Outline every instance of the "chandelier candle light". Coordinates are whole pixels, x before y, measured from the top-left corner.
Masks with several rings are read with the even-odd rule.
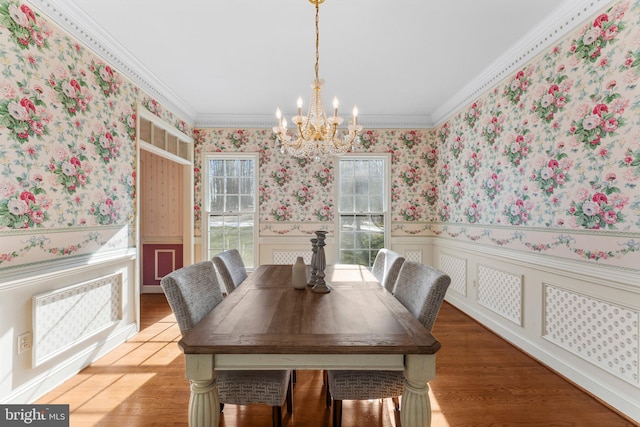
[[[319,78],[319,6],[325,0],[309,0],[316,8],[315,22],[316,36],[315,50],[316,54],[315,71],[315,79],[311,85],[313,90],[308,111],[306,117],[302,115],[303,100],[299,97],[297,103],[297,115],[291,118],[293,122],[297,127],[297,134],[293,136],[287,133],[287,122],[278,107],[276,111],[277,124],[273,130],[281,144],[281,152],[288,152],[295,157],[302,158],[312,158],[317,162],[327,156],[335,156],[346,152],[353,148],[353,144],[358,140],[362,127],[357,124],[358,109],[355,105],[353,109],[353,117],[347,128],[347,132],[341,131],[337,128],[343,123],[344,119],[338,115],[338,98],[333,99],[333,117],[327,117],[322,99],[321,91],[324,81]]]

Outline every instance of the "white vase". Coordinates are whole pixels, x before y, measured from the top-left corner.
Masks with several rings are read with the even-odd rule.
[[[303,257],[299,256],[296,261],[292,266],[292,282],[295,289],[305,289],[307,285],[307,277],[306,266],[304,262]]]

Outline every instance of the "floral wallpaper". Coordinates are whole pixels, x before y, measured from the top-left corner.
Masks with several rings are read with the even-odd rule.
[[[636,269],[640,247],[640,47],[640,0],[623,0],[598,14],[433,129],[365,129],[358,152],[389,153],[391,160],[392,236],[435,236],[615,267]],[[192,129],[105,62],[23,1],[0,0],[0,157],[0,272],[22,266],[134,246],[135,189],[135,117],[138,103],[196,139],[196,234],[200,233],[202,198],[201,160],[203,152],[260,152],[260,235],[306,235],[319,227],[333,232],[336,199],[335,164],[307,162],[281,154],[270,129]]]
[[[136,107],[140,103],[157,115],[185,130],[188,126],[142,92],[116,70],[39,13],[27,3],[9,0],[0,0],[0,130],[0,239],[0,271],[23,265],[72,257],[104,250],[114,250],[134,246],[134,229]]]
[[[298,159],[282,153],[271,129],[195,129],[195,165],[202,165],[203,153],[228,152],[259,152],[259,206],[261,235],[308,235],[317,229],[326,229],[333,233],[336,199],[335,165],[331,158],[318,162],[305,159]],[[426,197],[432,187],[424,179],[428,171],[428,163],[435,164],[433,145],[435,136],[432,130],[364,130],[357,152],[389,153],[392,163],[391,195],[392,201],[392,221],[420,221],[426,218]],[[201,169],[197,167],[195,173],[196,215],[195,222],[199,232],[203,192]]]
[[[437,143],[442,153],[435,168],[434,186],[439,193],[430,219],[446,223],[475,225],[467,228],[438,225],[430,229],[450,237],[470,239],[482,243],[519,248],[546,254],[636,268],[640,243],[638,239],[640,228],[640,78],[640,2],[620,1],[598,14],[437,128]]]
[[[640,66],[640,2],[621,1],[595,16],[434,129],[410,130],[365,130],[358,152],[392,153],[392,235],[432,235],[618,267],[637,269],[637,257],[640,250]],[[260,151],[260,234],[309,234],[314,228],[323,227],[332,231],[335,208],[335,171],[332,163],[308,163],[280,154],[270,130],[200,129],[196,145],[198,163],[203,151]],[[201,204],[200,172],[196,170],[196,204]]]

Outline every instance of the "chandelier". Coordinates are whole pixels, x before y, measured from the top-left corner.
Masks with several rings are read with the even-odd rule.
[[[293,157],[304,158],[313,158],[316,162],[327,156],[335,156],[346,152],[353,148],[353,144],[358,140],[362,127],[358,125],[357,120],[358,110],[356,105],[353,109],[353,117],[350,121],[346,132],[338,128],[344,121],[342,117],[338,116],[338,98],[333,99],[333,116],[327,117],[322,99],[322,88],[324,81],[319,78],[319,6],[325,0],[309,0],[316,7],[315,24],[316,35],[315,50],[315,78],[311,85],[313,90],[307,114],[303,117],[302,112],[303,101],[300,96],[297,101],[297,115],[291,118],[298,130],[294,136],[287,133],[287,122],[278,107],[276,111],[277,125],[272,129],[281,145],[281,151],[290,153]]]

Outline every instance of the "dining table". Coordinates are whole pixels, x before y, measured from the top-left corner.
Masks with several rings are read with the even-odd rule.
[[[431,417],[428,382],[435,377],[436,356],[441,344],[400,302],[379,283],[367,267],[357,265],[337,264],[326,266],[325,279],[330,289],[329,293],[315,293],[310,287],[300,290],[292,286],[292,265],[261,265],[249,274],[248,278],[181,338],[179,345],[186,359],[186,377],[190,380],[191,394],[188,414],[190,427],[204,427],[219,426],[219,400],[216,385],[216,370],[267,370],[280,369],[303,370],[403,370],[405,379],[399,418],[403,427],[424,427],[430,425]]]

